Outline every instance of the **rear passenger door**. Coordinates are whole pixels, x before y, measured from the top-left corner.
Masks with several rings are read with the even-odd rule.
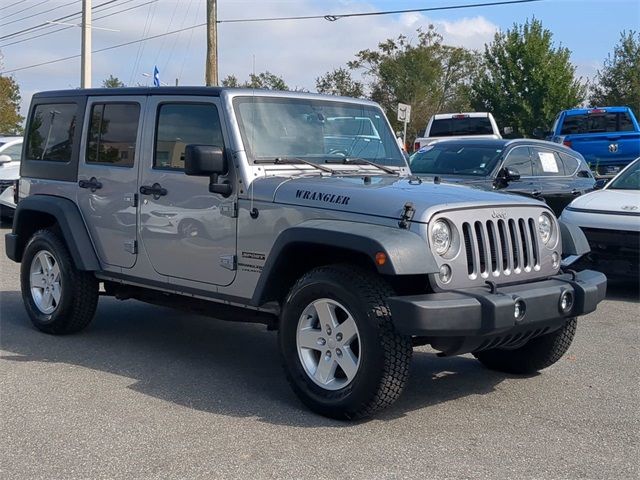
[[[547,204],[551,207],[555,214],[559,216],[565,206],[569,204],[575,196],[579,195],[582,192],[574,187],[572,174],[576,171],[575,167],[569,173],[565,172],[565,166],[558,152],[548,148],[536,146],[532,146],[534,173],[540,186],[542,194]]]
[[[137,214],[136,210],[138,169],[138,159],[141,131],[141,120],[146,98],[134,96],[116,96],[107,100],[103,97],[89,97],[86,107],[85,120],[79,158],[77,201],[95,247],[100,261],[111,266],[130,268],[135,264],[137,251]]]

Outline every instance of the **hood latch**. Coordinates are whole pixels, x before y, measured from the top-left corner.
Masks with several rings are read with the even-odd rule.
[[[408,229],[409,225],[415,213],[415,208],[412,202],[406,202],[403,208],[403,211],[401,215],[400,220],[398,223],[399,227],[403,229]]]

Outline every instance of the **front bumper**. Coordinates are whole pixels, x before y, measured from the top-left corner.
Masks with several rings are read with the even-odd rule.
[[[605,298],[607,279],[602,273],[588,270],[574,274],[561,274],[546,280],[515,285],[498,287],[495,293],[491,293],[489,287],[480,287],[448,292],[388,298],[388,302],[396,328],[401,334],[426,337],[473,337],[499,335],[517,331],[533,330],[549,326],[559,326],[568,318],[583,315],[594,311],[599,303]],[[560,298],[565,291],[573,295],[573,305],[566,313],[560,310]],[[525,303],[525,314],[517,320],[514,314],[515,304],[518,299]]]

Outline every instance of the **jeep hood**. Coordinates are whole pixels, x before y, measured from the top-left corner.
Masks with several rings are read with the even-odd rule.
[[[426,222],[430,216],[439,211],[457,207],[464,208],[491,206],[526,205],[544,205],[541,202],[517,195],[487,191],[483,189],[454,184],[435,184],[431,181],[411,181],[408,177],[378,176],[369,176],[367,182],[363,176],[309,176],[288,178],[282,177],[267,177],[255,180],[252,185],[254,199],[289,205],[295,205],[391,218],[399,218],[407,202],[412,202],[415,209],[414,221]]]

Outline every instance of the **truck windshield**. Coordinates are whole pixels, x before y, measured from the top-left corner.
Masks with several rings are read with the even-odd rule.
[[[626,131],[633,131],[634,127],[633,123],[628,112],[617,112],[615,113],[593,114],[587,114],[567,115],[564,120],[560,134],[562,135],[609,132]]]
[[[364,104],[332,101],[310,98],[297,98],[253,96],[249,97],[235,97],[233,104],[247,154],[253,160],[262,160],[293,157],[319,163],[333,159],[358,157],[386,166],[407,166],[402,153],[382,111],[374,106]]]
[[[627,190],[640,190],[640,160],[636,160],[630,167],[608,185],[606,189]]]
[[[410,167],[413,174],[442,175],[460,175],[487,176],[492,172],[503,150],[498,146],[478,145],[462,145],[458,142],[444,141],[424,148],[413,154],[410,158]]]
[[[488,117],[471,118],[473,117],[460,116],[448,119],[436,119],[432,122],[428,137],[466,136],[464,135],[490,135],[494,134],[492,126]]]

